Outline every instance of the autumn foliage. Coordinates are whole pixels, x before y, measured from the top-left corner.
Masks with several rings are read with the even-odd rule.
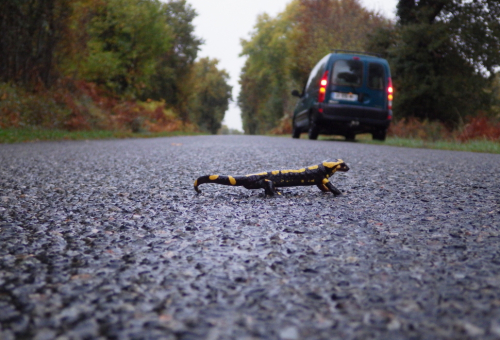
[[[184,124],[171,109],[167,108],[165,102],[151,100],[144,102],[123,99],[93,83],[82,81],[73,81],[66,79],[59,81],[57,85],[50,89],[45,89],[31,92],[19,87],[0,85],[0,128],[37,126],[41,128],[73,130],[120,130],[138,132],[142,131],[161,132],[174,131],[184,129],[194,129],[193,124]]]
[[[457,137],[457,139],[463,142],[476,139],[483,139],[493,141],[500,141],[500,121],[489,118],[483,115],[482,116],[472,117],[470,118]]]
[[[390,126],[388,131],[388,135],[393,137],[415,139],[430,141],[446,140],[456,142],[467,142],[473,140],[484,140],[500,142],[500,121],[491,116],[489,117],[483,114],[478,116],[471,116],[467,118],[465,123],[458,128],[454,128],[439,121],[421,120],[414,117],[401,119]]]

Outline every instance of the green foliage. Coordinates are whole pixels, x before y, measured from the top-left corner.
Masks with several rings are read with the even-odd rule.
[[[491,82],[495,66],[500,65],[500,24],[498,20],[500,13],[500,2],[490,0],[467,2],[456,0],[425,1],[401,0],[398,5],[399,23],[392,29],[378,32],[372,37],[371,48],[384,53],[388,57],[393,70],[393,79],[396,91],[394,105],[394,112],[397,117],[416,117],[422,119],[438,120],[456,127],[465,116],[489,109],[492,102]]]
[[[357,0],[294,0],[275,19],[265,14],[259,16],[250,40],[242,42],[242,56],[248,56],[240,77],[241,91],[237,100],[242,112],[243,128],[247,134],[265,133],[283,123],[282,118],[292,112],[295,102],[290,95],[290,90],[303,87],[310,71],[321,58],[335,48],[363,50],[367,40],[367,34],[376,27],[387,27],[391,23],[379,15],[362,8]]]
[[[184,0],[172,0],[162,5],[161,11],[165,20],[171,28],[172,42],[172,47],[158,59],[154,74],[151,78],[152,85],[150,90],[145,91],[143,98],[150,98],[158,100],[162,99],[170,106],[174,107],[184,122],[188,122],[188,102],[192,89],[186,84],[190,74],[199,49],[203,41],[194,35],[194,27],[192,23],[197,14],[195,10]]]
[[[229,102],[231,99],[231,93],[232,87],[228,85],[229,75],[225,70],[221,70],[217,69],[218,59],[203,58],[195,63],[192,78],[190,83],[192,88],[192,97],[189,107],[191,121],[195,122],[202,130],[207,131],[215,135],[221,127],[221,123],[228,108]]]
[[[294,48],[291,44],[294,24],[297,13],[298,3],[293,0],[283,13],[279,14],[276,18],[272,18],[266,14],[259,16],[256,24],[254,33],[249,41],[242,40],[243,50],[241,56],[248,56],[240,77],[241,91],[237,100],[242,112],[243,129],[249,134],[264,133],[273,128],[286,111],[291,105],[289,90],[293,83],[291,73],[292,65],[291,52]]]
[[[150,80],[154,73],[158,58],[170,49],[172,42],[172,32],[162,15],[160,2],[156,1],[122,0],[109,0],[102,6],[97,8],[90,22],[88,30],[90,38],[88,42],[88,56],[80,70],[83,79],[105,85],[117,93],[139,96],[147,89],[151,87]]]

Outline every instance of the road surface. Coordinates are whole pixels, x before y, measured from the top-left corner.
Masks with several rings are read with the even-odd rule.
[[[36,143],[0,145],[0,340],[13,339],[329,339],[500,339],[500,155],[403,148],[334,141],[315,141],[255,136],[199,136],[151,139]],[[197,176],[209,174],[241,175],[276,169],[297,168],[341,157],[352,170],[334,175],[331,180],[344,194],[336,198],[313,187],[284,188],[282,198],[265,198],[263,191],[209,184],[201,186],[203,193],[197,196],[192,185]]]

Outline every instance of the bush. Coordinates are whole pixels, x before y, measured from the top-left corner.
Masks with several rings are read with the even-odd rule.
[[[144,102],[119,99],[95,84],[83,81],[62,80],[50,90],[27,91],[22,88],[6,84],[0,84],[0,128],[37,127],[49,129],[62,129],[72,131],[96,129],[94,130],[119,130],[137,132],[166,132],[184,130],[194,131],[195,127],[188,124],[183,124],[174,112],[166,107],[165,102],[148,100]]]
[[[458,134],[457,139],[463,142],[471,140],[476,140],[480,139],[494,141],[500,141],[500,123],[497,119],[489,118],[483,115],[484,116],[471,117],[468,121],[463,128],[460,134]]]
[[[292,125],[291,118],[287,115],[286,115],[278,122],[278,126],[271,130],[270,133],[273,134],[283,135],[286,134],[291,134],[292,132]]]
[[[34,92],[14,85],[4,83],[0,83],[0,128],[38,126],[44,128],[52,128],[50,129],[62,128],[72,111],[65,105],[60,103],[49,92],[43,91]]]
[[[444,124],[436,121],[422,120],[412,117],[408,118],[404,118],[391,124],[388,131],[388,135],[394,137],[402,138],[419,139],[433,141],[445,139],[450,139],[452,135],[452,131]]]
[[[473,140],[479,140],[500,141],[500,122],[495,118],[482,115],[480,116],[472,116],[467,119],[464,125],[453,130],[442,123],[436,121],[420,120],[414,118],[402,119],[392,124],[388,131],[388,135],[393,137],[431,141],[444,140],[458,142],[465,142]]]

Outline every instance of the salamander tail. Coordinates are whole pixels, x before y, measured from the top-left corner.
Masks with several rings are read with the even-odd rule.
[[[238,177],[229,176],[213,175],[205,175],[207,176],[202,176],[195,180],[194,185],[194,189],[195,189],[197,193],[201,193],[200,189],[198,187],[199,185],[207,183],[212,183],[226,185],[230,185],[234,186],[243,185],[243,183],[238,183],[237,179]]]

